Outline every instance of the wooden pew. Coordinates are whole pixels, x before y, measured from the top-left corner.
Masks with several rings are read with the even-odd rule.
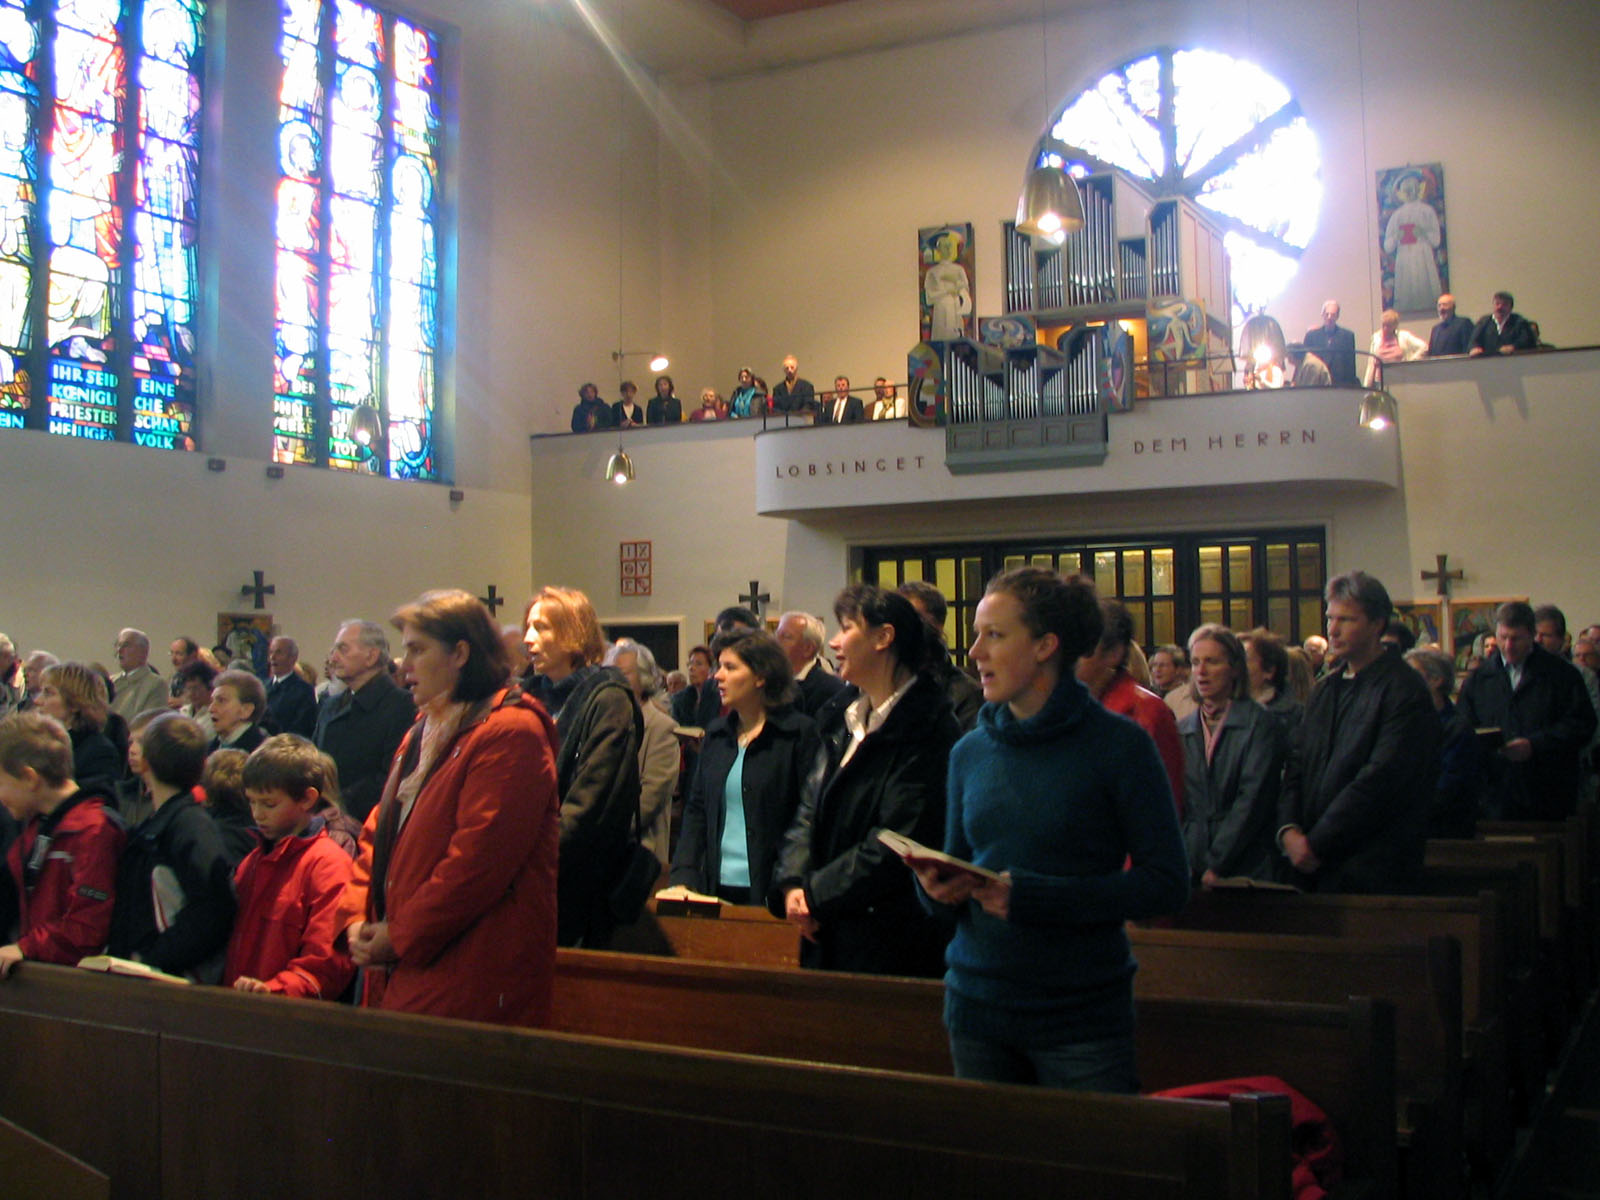
[[[288,1191],[309,1196],[650,1197],[689,1200],[736,1192],[783,1198],[860,1193],[1109,1197],[1118,1200],[1287,1200],[1290,1114],[1283,1097],[1245,1096],[1223,1104],[1089,1095],[805,1064],[373,1012],[202,988],[181,988],[28,964],[0,990],[0,1113],[108,1175],[114,1200],[183,1200],[204,1195],[277,1200]]]
[[[947,1076],[951,1068],[942,1020],[943,987],[935,981],[817,972],[561,949],[553,1027],[564,1032]],[[1376,1197],[1396,1194],[1398,1173],[1394,1124],[1394,1013],[1389,1003],[1340,997],[1337,1004],[1273,1004],[1248,1001],[1142,997],[1138,1002],[1137,1039],[1142,1084],[1153,1089],[1244,1075],[1275,1074],[1299,1088],[1327,1112],[1345,1141],[1351,1178],[1367,1181]]]
[[[1424,943],[1433,936],[1454,937],[1460,945],[1462,962],[1463,1100],[1467,1113],[1468,1147],[1475,1160],[1492,1178],[1512,1148],[1514,1129],[1510,1098],[1510,1063],[1506,1015],[1508,980],[1501,899],[1494,890],[1472,897],[1374,896],[1289,893],[1269,890],[1215,889],[1195,891],[1184,911],[1171,920],[1174,928],[1227,932],[1363,938]]]
[[[1492,841],[1530,837],[1555,839],[1562,851],[1563,905],[1570,917],[1572,937],[1565,950],[1572,968],[1574,1011],[1597,982],[1595,944],[1596,907],[1595,874],[1590,855],[1592,833],[1590,810],[1586,805],[1564,821],[1535,822],[1479,821],[1475,840]]]
[[[1460,945],[1452,938],[1434,937],[1425,944],[1322,937],[1217,933],[1193,930],[1132,928],[1130,934],[1139,968],[1134,987],[1137,996],[1227,997],[1290,1002],[1316,1002],[1349,995],[1371,996],[1396,1005],[1396,1137],[1405,1152],[1402,1166],[1407,1196],[1457,1197],[1464,1193],[1464,1116],[1461,1075],[1462,1054]]]

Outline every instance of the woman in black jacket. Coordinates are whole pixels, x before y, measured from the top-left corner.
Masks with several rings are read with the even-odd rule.
[[[1192,681],[1200,706],[1180,720],[1178,727],[1184,753],[1186,803],[1182,824],[1192,881],[1208,885],[1221,878],[1241,876],[1270,881],[1281,873],[1275,841],[1279,792],[1289,735],[1285,723],[1252,698],[1246,648],[1231,630],[1209,623],[1195,630],[1189,641]]]
[[[762,903],[771,882],[781,840],[796,812],[807,777],[819,759],[820,746],[814,722],[792,706],[796,693],[792,668],[782,647],[766,632],[747,632],[718,638],[713,647],[718,664],[714,680],[729,713],[709,723],[683,813],[683,823],[671,870],[671,882],[736,903]],[[743,802],[729,805],[730,794]]]
[[[841,628],[831,644],[843,679],[853,686],[832,699],[817,713],[825,754],[821,787],[808,793],[784,842],[776,881],[768,896],[769,909],[795,923],[802,933],[801,964],[812,968],[931,977],[941,975],[948,928],[933,921],[919,903],[913,880],[903,864],[877,838],[878,830],[888,828],[929,846],[943,846],[946,772],[950,749],[962,734],[943,690],[931,671],[933,655],[941,649],[907,598],[870,585],[856,585],[839,594],[834,611]]]
[[[110,796],[123,773],[123,759],[104,732],[110,710],[106,684],[92,668],[77,662],[66,662],[49,667],[44,671],[37,706],[40,711],[60,721],[68,729],[73,749],[73,777],[82,787],[98,781]]]

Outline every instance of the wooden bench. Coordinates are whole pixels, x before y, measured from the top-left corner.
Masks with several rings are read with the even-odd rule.
[[[1404,1153],[1402,1168],[1407,1196],[1459,1197],[1465,1187],[1460,948],[1454,938],[1431,937],[1426,944],[1341,938],[1221,933],[1191,930],[1135,928],[1129,931],[1139,968],[1134,988],[1137,996],[1222,997],[1290,1002],[1318,1002],[1359,994],[1389,1001],[1396,1009],[1396,1138]]]
[[[951,1068],[942,1020],[943,986],[938,982],[572,950],[559,951],[554,1028],[566,1032],[848,1065],[947,1075]],[[1327,1112],[1344,1138],[1352,1178],[1368,1181],[1375,1196],[1394,1196],[1398,1174],[1394,1124],[1394,1014],[1387,1003],[1339,998],[1337,1004],[1288,1004],[1158,997],[1138,999],[1137,1042],[1142,1084],[1150,1090],[1243,1075],[1275,1074],[1297,1087]]]
[[[1287,1200],[1289,1184],[1289,1112],[1283,1097],[1248,1095],[1223,1103],[1090,1095],[798,1063],[372,1012],[201,988],[180,988],[27,964],[0,991],[0,1114],[109,1176],[114,1200],[183,1200],[204,1196],[273,1200],[285,1195],[658,1198],[693,1200],[733,1191],[783,1198],[860,1193],[1108,1197],[1119,1200]]]
[[[1512,1148],[1514,1137],[1510,1087],[1511,1069],[1506,1014],[1509,980],[1500,895],[1489,890],[1472,897],[1388,896],[1307,894],[1245,889],[1196,890],[1185,910],[1171,921],[1174,928],[1227,932],[1363,938],[1420,943],[1437,936],[1454,937],[1462,949],[1463,1102],[1466,1109],[1469,1153],[1492,1178]]]

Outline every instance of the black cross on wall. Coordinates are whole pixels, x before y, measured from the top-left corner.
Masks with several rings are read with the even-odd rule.
[[[267,585],[264,581],[264,572],[256,569],[253,573],[253,583],[244,585],[240,589],[241,596],[253,594],[255,610],[264,610],[264,596],[269,595],[275,595],[275,585]]]
[[[505,597],[498,596],[496,586],[492,582],[488,587],[486,596],[478,597],[488,608],[492,616],[496,616],[498,608],[506,603]]]
[[[759,581],[751,580],[749,586],[749,594],[741,594],[738,598],[741,603],[751,608],[758,617],[763,615],[763,606],[771,600],[770,594],[759,591]]]

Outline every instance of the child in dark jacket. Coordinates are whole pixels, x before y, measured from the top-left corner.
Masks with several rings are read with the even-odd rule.
[[[322,755],[309,740],[292,733],[269,737],[244,763],[243,786],[262,841],[241,863],[234,877],[240,912],[229,942],[222,983],[238,990],[308,998],[337,999],[353,979],[356,970],[347,953],[334,947],[339,934],[338,903],[355,867],[350,857],[329,837],[319,810],[325,785]]]
[[[32,710],[0,720],[0,802],[22,830],[7,850],[6,862],[18,907],[18,941],[0,947],[0,978],[24,958],[67,965],[102,949],[111,921],[118,856],[124,844],[124,827],[100,786],[80,788],[72,774],[73,754],[70,736],[59,721]]]
[[[191,793],[202,776],[208,744],[202,728],[191,719],[171,712],[154,718],[141,737],[142,773],[155,811],[130,833],[117,878],[117,892],[108,949],[113,956],[136,959],[171,974],[185,975],[198,982],[217,983],[235,909],[230,865],[214,821]]]

